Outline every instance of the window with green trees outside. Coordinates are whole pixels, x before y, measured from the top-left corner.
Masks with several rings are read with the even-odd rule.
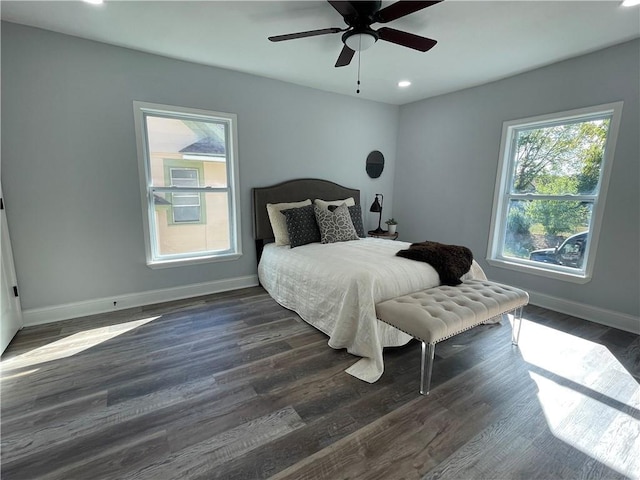
[[[488,261],[493,265],[581,282],[589,281],[597,247],[597,243],[622,107],[622,102],[504,123],[503,128],[500,162],[497,178],[488,255]]]

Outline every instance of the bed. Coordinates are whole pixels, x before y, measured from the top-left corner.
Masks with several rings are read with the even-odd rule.
[[[375,318],[375,304],[389,299],[439,285],[439,276],[431,265],[395,256],[396,252],[409,247],[409,243],[376,238],[369,238],[325,244],[311,243],[292,248],[288,245],[276,245],[266,205],[317,199],[330,201],[353,198],[356,205],[360,205],[360,192],[328,181],[316,179],[300,179],[253,190],[254,235],[258,256],[258,274],[261,285],[281,305],[296,312],[302,319],[328,336],[328,346],[337,349],[343,349],[362,358],[345,371],[369,384],[377,381],[384,372],[383,348],[407,344],[413,337]],[[474,261],[471,270],[462,279],[486,279],[481,267]]]

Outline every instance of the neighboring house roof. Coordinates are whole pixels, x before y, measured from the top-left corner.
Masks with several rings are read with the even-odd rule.
[[[171,202],[170,202],[164,198],[156,194],[153,195],[154,205],[171,205]]]
[[[224,142],[217,138],[212,136],[208,136],[198,140],[198,141],[187,146],[180,150],[180,153],[207,154],[226,154],[225,146]]]

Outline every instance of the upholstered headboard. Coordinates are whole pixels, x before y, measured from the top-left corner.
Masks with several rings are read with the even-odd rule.
[[[360,205],[360,190],[345,187],[326,180],[306,178],[287,181],[276,185],[252,189],[253,203],[253,218],[254,236],[259,260],[264,244],[274,240],[274,236],[266,207],[267,203],[297,202],[309,199],[338,200],[353,197],[356,203]]]

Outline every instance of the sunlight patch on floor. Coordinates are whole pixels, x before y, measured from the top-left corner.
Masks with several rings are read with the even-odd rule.
[[[161,317],[155,316],[124,323],[86,330],[70,335],[64,338],[34,349],[6,360],[2,362],[2,371],[6,372],[12,369],[33,366],[43,363],[69,357],[96,346],[115,337],[128,332],[148,323]],[[11,378],[10,375],[2,378],[5,379]],[[28,372],[32,373],[38,369]]]
[[[640,413],[640,385],[607,348],[597,343],[531,322],[524,321],[519,345],[522,356],[531,365],[530,375],[538,387],[538,398],[550,430],[559,439],[624,475],[636,479],[640,468]]]
[[[38,371],[39,367],[34,369],[21,371],[14,373],[16,374],[8,375],[4,375],[0,378],[0,382],[11,380],[21,377],[24,377],[34,373]]]

